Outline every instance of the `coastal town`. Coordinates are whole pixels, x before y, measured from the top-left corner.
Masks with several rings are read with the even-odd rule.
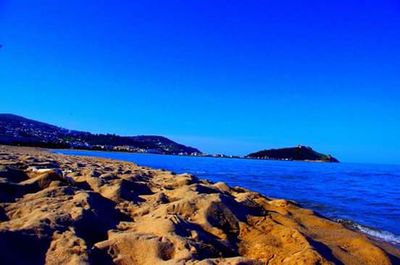
[[[150,136],[120,136],[113,134],[91,134],[93,133],[65,129],[60,127],[37,121],[11,114],[0,114],[0,143],[4,144],[46,147],[53,148],[69,148],[95,150],[132,152],[143,153],[164,154],[187,155],[197,156],[203,154],[198,149],[186,146],[175,142],[165,137],[149,135]]]

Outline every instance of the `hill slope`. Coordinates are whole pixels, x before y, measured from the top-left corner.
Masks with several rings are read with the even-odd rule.
[[[147,135],[137,136],[122,136],[111,134],[94,134],[86,132],[70,130],[45,123],[29,119],[19,116],[11,114],[0,114],[0,144],[19,145],[59,148],[71,148],[71,147],[84,149],[109,150],[170,154],[197,154],[201,153],[198,149],[186,146],[175,142],[167,138],[160,136]]]
[[[264,150],[253,153],[246,156],[248,158],[266,159],[279,160],[295,160],[312,161],[335,162],[339,162],[338,160],[330,155],[321,154],[315,151],[310,147],[307,147],[299,145],[298,147],[282,148],[278,149],[274,149]]]

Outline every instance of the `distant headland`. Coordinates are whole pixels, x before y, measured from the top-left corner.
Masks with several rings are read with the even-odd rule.
[[[330,155],[323,154],[315,151],[310,147],[305,146],[301,145],[296,146],[298,147],[283,148],[277,149],[272,149],[264,150],[249,154],[245,157],[250,158],[260,159],[279,160],[295,160],[305,161],[328,162],[338,162],[340,161]]]

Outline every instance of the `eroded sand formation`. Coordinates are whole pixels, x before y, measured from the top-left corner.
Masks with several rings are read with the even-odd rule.
[[[223,183],[212,183],[187,174],[176,175],[170,172],[141,167],[131,163],[95,158],[55,155],[39,149],[0,146],[0,264],[211,264],[369,264],[373,265],[398,264],[400,255],[398,250],[386,244],[373,241],[364,235],[347,229],[342,225],[318,216],[311,211],[284,200],[270,199],[240,187],[229,187]]]

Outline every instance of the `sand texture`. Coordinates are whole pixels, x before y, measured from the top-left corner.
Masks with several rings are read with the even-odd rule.
[[[40,149],[0,146],[0,264],[205,264],[345,264],[376,265],[399,264],[400,251],[386,244],[375,241],[362,234],[349,230],[342,225],[326,219],[289,201],[264,197],[258,193],[239,187],[230,187],[223,183],[212,183],[187,174],[180,174],[138,166],[132,163],[96,158],[56,155]]]

